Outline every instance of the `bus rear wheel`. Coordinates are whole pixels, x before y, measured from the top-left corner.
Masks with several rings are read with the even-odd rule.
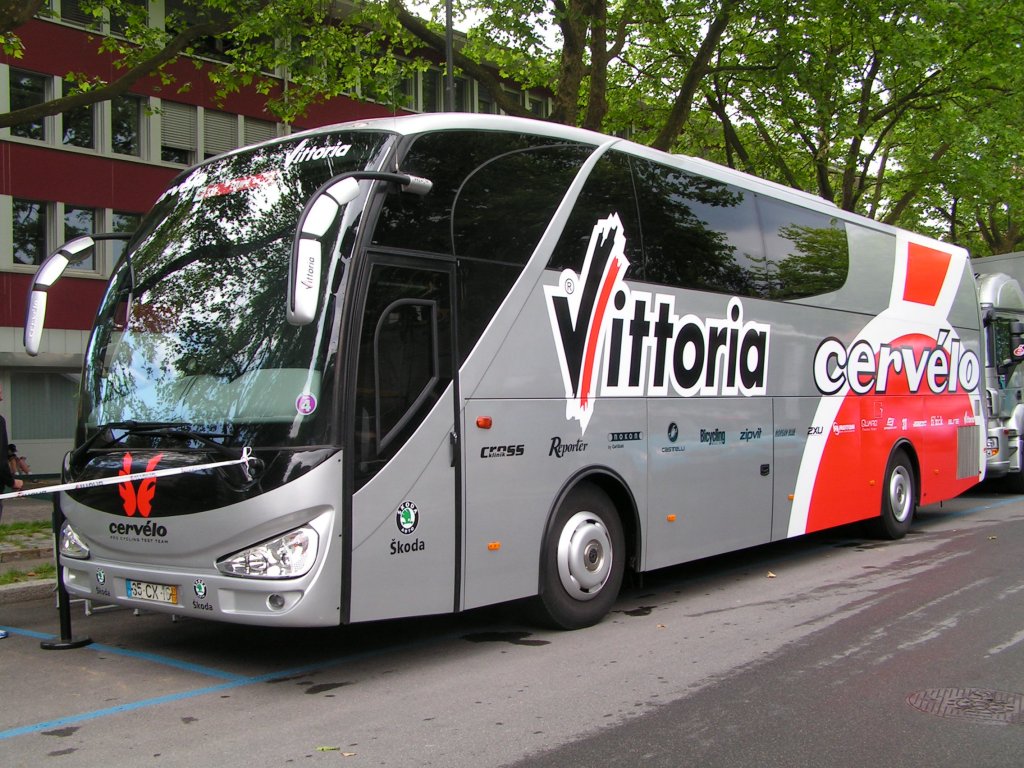
[[[540,620],[546,625],[569,630],[590,626],[600,621],[612,607],[621,587],[624,572],[625,546],[622,525],[615,507],[601,490],[592,486],[582,486],[573,490],[561,505],[549,530],[543,549],[541,591],[536,600]]]
[[[879,537],[894,540],[904,537],[910,528],[917,503],[916,496],[916,489],[913,466],[905,450],[899,449],[892,453],[886,468],[882,496],[880,516],[875,520],[874,531]]]

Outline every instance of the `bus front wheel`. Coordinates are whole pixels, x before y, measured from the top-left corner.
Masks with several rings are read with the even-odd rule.
[[[617,597],[623,580],[625,548],[622,524],[615,508],[605,493],[593,486],[582,486],[573,490],[562,503],[548,532],[543,551],[541,591],[537,599],[540,617],[543,623],[562,629],[576,629],[596,624],[608,613]]]
[[[880,537],[893,540],[902,538],[909,531],[917,503],[913,466],[905,450],[900,449],[893,452],[886,467],[882,496],[880,517],[875,520],[875,531]]]

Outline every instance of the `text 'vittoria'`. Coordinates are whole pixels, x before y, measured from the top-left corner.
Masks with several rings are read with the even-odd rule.
[[[723,319],[676,313],[676,295],[633,290],[624,282],[629,263],[625,256],[626,239],[617,213],[598,222],[592,233],[581,274],[564,269],[556,286],[545,286],[548,311],[566,393],[568,419],[578,419],[584,432],[593,412],[593,398],[599,394],[609,396],[651,396],[764,395],[766,386],[770,331],[769,325],[745,320],[740,298],[730,298]]]

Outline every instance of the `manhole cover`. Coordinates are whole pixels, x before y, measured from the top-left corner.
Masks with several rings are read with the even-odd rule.
[[[947,688],[921,691],[909,695],[906,700],[909,705],[921,711],[942,717],[959,718],[982,722],[1010,723],[1019,724],[1024,723],[1024,695],[984,689],[966,688]]]

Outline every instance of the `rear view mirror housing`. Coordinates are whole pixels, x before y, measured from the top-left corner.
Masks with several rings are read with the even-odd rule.
[[[33,277],[29,293],[23,339],[26,352],[31,356],[37,356],[44,326],[48,291],[61,276],[70,264],[81,262],[88,257],[95,246],[95,239],[91,236],[80,236],[67,242],[45,260]]]

